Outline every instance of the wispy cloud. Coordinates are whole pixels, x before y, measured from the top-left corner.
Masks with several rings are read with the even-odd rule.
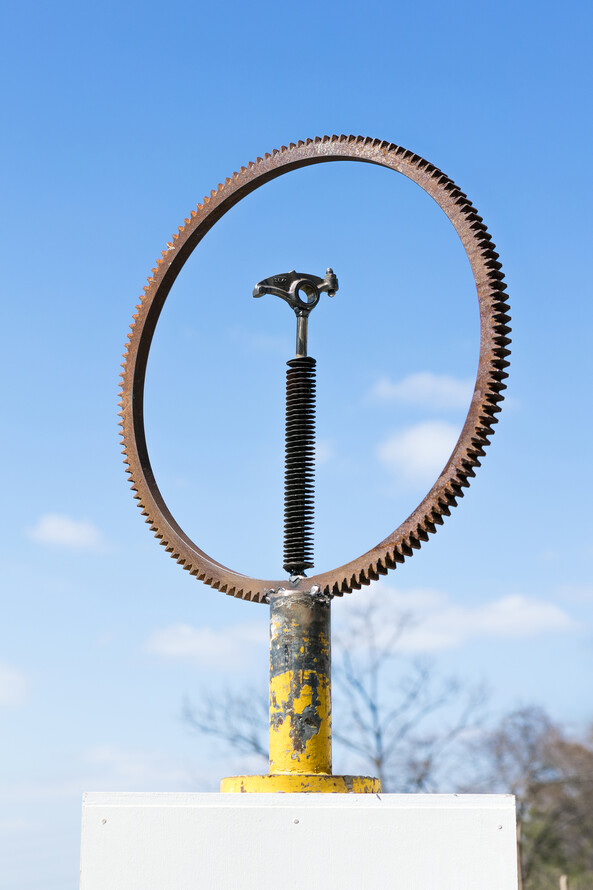
[[[28,682],[26,676],[21,672],[8,664],[0,662],[0,706],[11,707],[18,707],[23,705],[26,699],[28,688]]]
[[[413,654],[429,653],[458,647],[467,642],[482,639],[523,639],[547,634],[570,632],[576,629],[577,623],[559,606],[543,600],[514,593],[473,606],[455,604],[445,592],[425,588],[397,591],[382,584],[371,591],[373,605],[381,616],[380,625],[390,635],[398,615],[408,616],[405,629],[398,643],[398,651]]]
[[[442,421],[426,421],[394,433],[378,445],[377,454],[380,461],[400,479],[414,483],[430,483],[437,477],[446,463],[458,439],[459,429],[453,424]]]
[[[253,649],[267,645],[268,629],[265,623],[249,622],[219,629],[213,629],[206,626],[196,627],[181,623],[155,630],[144,643],[145,651],[169,658],[188,660],[201,666],[216,667],[223,669],[234,669],[242,665]]]
[[[461,379],[446,375],[439,375],[426,371],[408,375],[400,380],[395,382],[386,377],[380,378],[371,389],[370,396],[375,399],[400,402],[435,409],[451,409],[468,408],[470,403],[474,386],[474,381],[470,379]]]
[[[515,594],[473,607],[457,606],[451,603],[444,603],[431,615],[427,615],[419,625],[411,630],[404,641],[404,646],[410,651],[423,652],[456,647],[467,641],[480,638],[519,639],[572,629],[574,621],[562,610],[554,604]]]
[[[104,543],[103,535],[96,525],[87,519],[76,519],[63,514],[49,513],[41,516],[35,525],[27,530],[28,536],[33,540],[47,545],[82,550],[99,550]]]

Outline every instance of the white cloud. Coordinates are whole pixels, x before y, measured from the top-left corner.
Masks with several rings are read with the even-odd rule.
[[[28,688],[28,683],[24,674],[7,664],[0,662],[0,706],[21,706],[25,700]]]
[[[577,626],[573,619],[561,608],[552,603],[518,594],[510,594],[488,602],[470,606],[455,604],[444,592],[424,588],[398,591],[383,585],[378,585],[370,592],[379,617],[377,626],[386,639],[392,634],[399,616],[411,616],[398,643],[398,650],[412,654],[428,653],[458,647],[467,642],[482,639],[522,639],[548,634],[574,631]]]
[[[451,603],[445,603],[431,615],[426,615],[416,627],[411,629],[403,642],[408,651],[428,651],[456,647],[469,640],[480,638],[516,639],[538,636],[547,633],[572,629],[574,625],[572,619],[556,605],[539,600],[515,594],[473,607],[457,606]]]
[[[203,666],[214,667],[222,669],[235,669],[243,665],[251,653],[252,647],[266,647],[268,635],[268,624],[250,622],[223,628],[216,630],[209,627],[195,627],[181,623],[154,631],[144,644],[145,651],[170,658],[187,660]]]
[[[446,463],[459,437],[459,429],[453,424],[442,421],[426,421],[393,434],[378,445],[377,454],[380,461],[400,478],[415,483],[430,483],[439,475]]]
[[[38,542],[54,546],[85,550],[99,550],[103,542],[103,536],[100,530],[89,520],[78,520],[62,514],[49,513],[40,517],[35,525],[27,530],[30,538]]]
[[[439,375],[428,372],[420,372],[404,377],[401,381],[395,382],[386,377],[379,378],[371,390],[370,395],[374,398],[383,400],[396,401],[436,409],[456,409],[463,408],[468,409],[474,388],[474,381],[470,379],[461,379],[445,375]]]

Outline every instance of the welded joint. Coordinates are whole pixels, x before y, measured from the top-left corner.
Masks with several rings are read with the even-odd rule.
[[[322,604],[330,604],[332,598],[330,594],[325,592],[317,585],[313,585],[308,589],[304,589],[297,590],[296,587],[292,589],[282,587],[265,589],[263,602],[270,604],[274,598],[285,597],[289,597],[297,593],[301,595],[309,595],[313,600]]]

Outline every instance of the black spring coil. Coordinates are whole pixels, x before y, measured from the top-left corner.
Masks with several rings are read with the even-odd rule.
[[[284,546],[284,569],[291,575],[303,575],[306,568],[313,567],[314,464],[315,452],[315,359],[308,356],[301,356],[287,362],[286,407]]]

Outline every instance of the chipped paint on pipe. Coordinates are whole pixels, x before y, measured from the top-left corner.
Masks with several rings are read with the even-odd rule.
[[[331,660],[330,637],[330,598],[314,589],[310,591],[280,590],[270,595],[270,773],[288,775],[331,775]]]
[[[362,776],[332,776],[331,771],[331,691],[330,598],[315,587],[308,591],[280,589],[266,592],[270,605],[270,770],[268,775],[226,777],[221,782],[221,791],[239,793],[381,793],[381,784],[377,778]]]
[[[361,776],[350,776],[346,775],[330,776],[319,774],[282,774],[280,775],[269,775],[235,776],[222,779],[220,789],[224,793],[320,793],[353,793],[357,794],[370,793],[379,794],[381,790],[381,783],[377,778]]]

